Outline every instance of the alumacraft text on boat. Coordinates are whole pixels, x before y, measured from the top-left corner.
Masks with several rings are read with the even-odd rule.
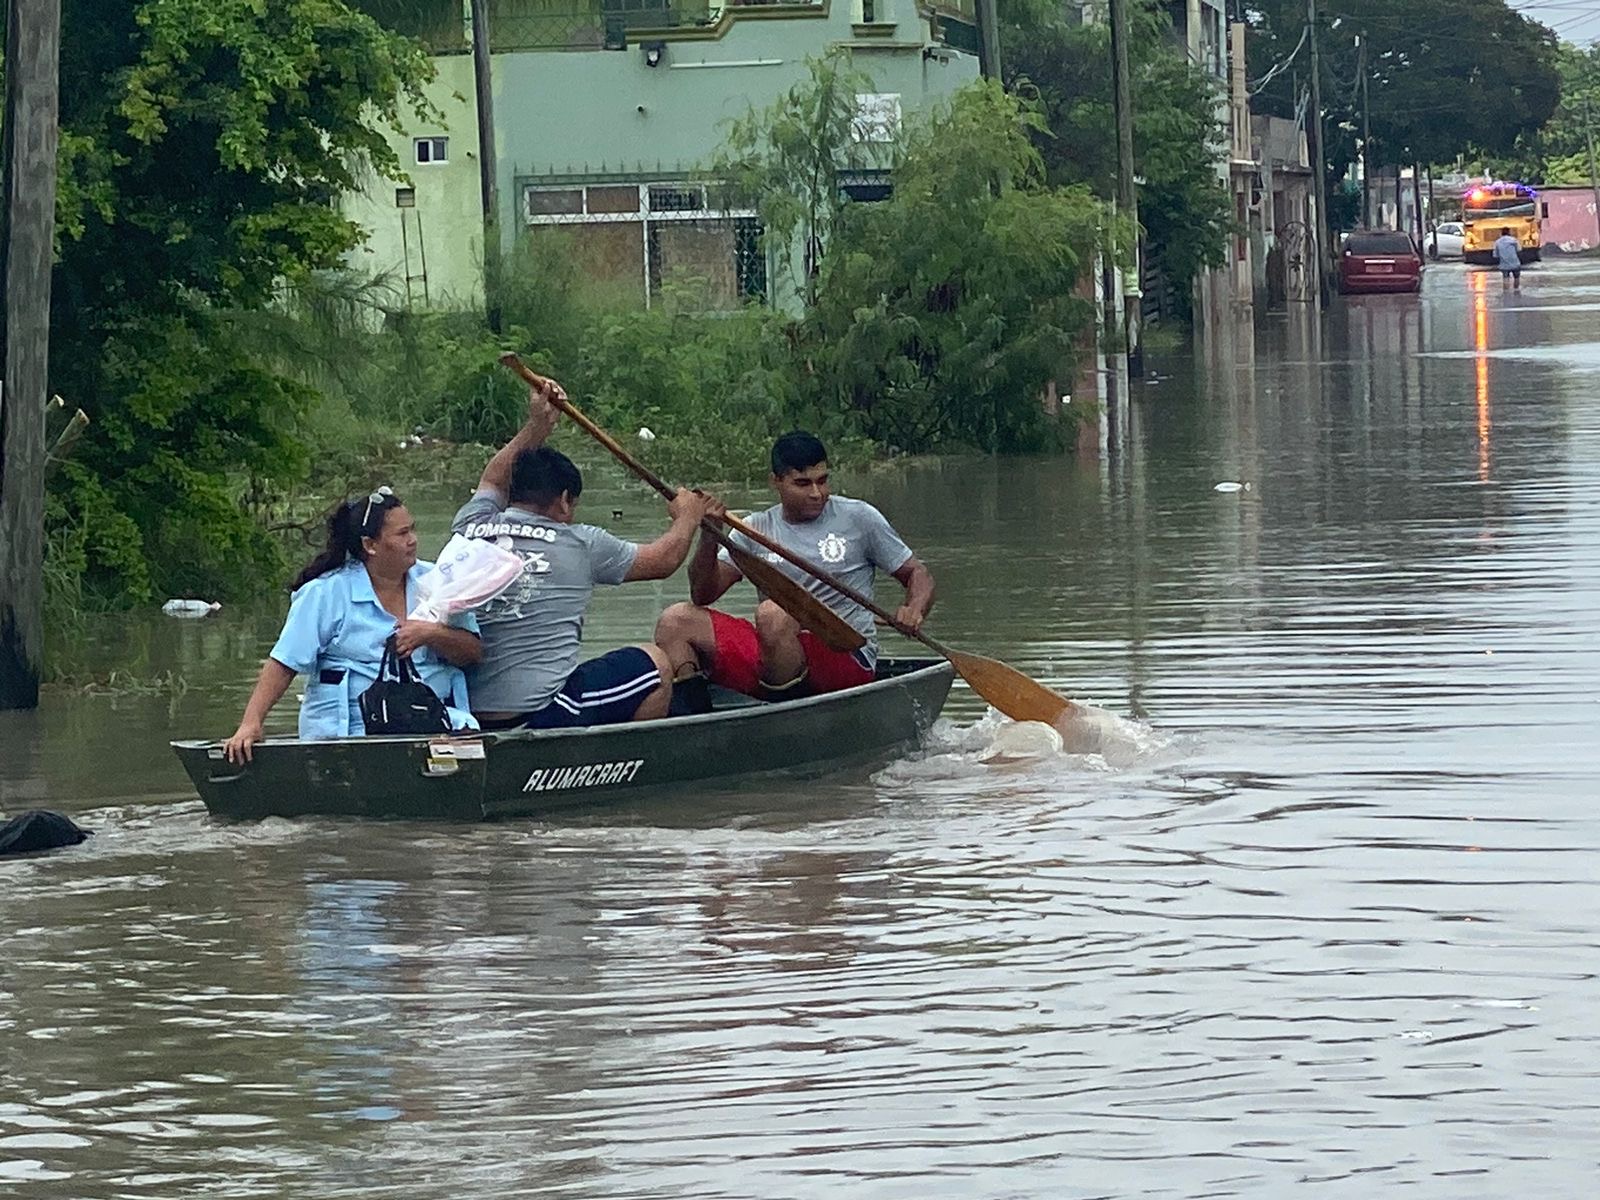
[[[540,769],[533,771],[522,789],[524,793],[606,786],[632,782],[645,760],[629,760]]]

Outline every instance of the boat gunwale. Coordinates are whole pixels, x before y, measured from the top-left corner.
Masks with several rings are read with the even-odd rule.
[[[615,737],[619,734],[650,731],[666,725],[681,728],[803,711],[879,691],[940,672],[954,675],[954,669],[946,659],[915,658],[884,661],[923,664],[857,687],[790,700],[742,705],[726,710],[657,718],[645,721],[542,730],[453,731],[449,733],[413,735],[360,735],[325,739],[265,738],[255,744],[255,750],[347,746],[374,746],[399,743],[413,745],[429,743],[482,743],[487,747],[554,740]],[[224,739],[181,739],[168,742],[175,751],[210,750],[223,744]]]

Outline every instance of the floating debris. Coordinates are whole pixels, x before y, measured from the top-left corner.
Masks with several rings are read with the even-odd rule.
[[[223,606],[218,602],[208,602],[196,599],[170,599],[161,606],[161,611],[168,616],[188,618],[203,617],[217,611]]]

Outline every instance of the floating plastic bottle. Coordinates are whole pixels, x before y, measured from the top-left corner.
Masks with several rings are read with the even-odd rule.
[[[208,602],[196,599],[170,599],[161,606],[161,611],[168,616],[191,618],[192,617],[203,617],[221,609],[219,602]]]

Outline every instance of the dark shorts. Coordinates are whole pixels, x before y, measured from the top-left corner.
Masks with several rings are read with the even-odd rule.
[[[573,728],[630,722],[640,705],[661,683],[660,671],[650,655],[638,647],[625,647],[584,662],[575,668],[562,687],[544,708],[517,718],[482,722],[485,730]]]
[[[708,676],[712,683],[749,695],[761,695],[758,635],[754,623],[709,609],[716,643],[715,658]],[[807,681],[800,694],[820,694],[834,692],[872,682],[877,676],[862,651],[845,652],[832,649],[809,631],[802,630],[799,635],[807,666]]]

